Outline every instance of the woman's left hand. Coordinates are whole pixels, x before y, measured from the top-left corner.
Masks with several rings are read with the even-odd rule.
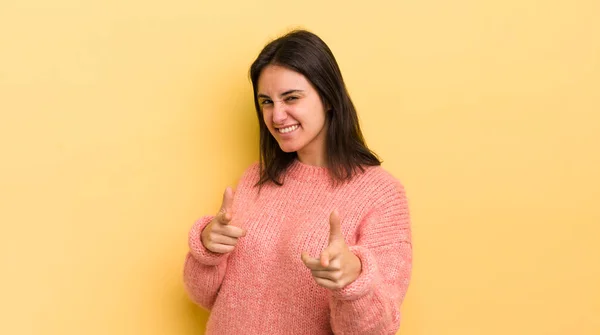
[[[333,290],[337,290],[343,288],[354,281],[360,275],[362,268],[361,261],[355,254],[351,252],[342,235],[340,220],[337,211],[333,211],[330,216],[330,227],[329,244],[322,252],[319,259],[311,257],[305,252],[302,253],[301,258],[307,268],[311,270],[313,278],[321,286]]]

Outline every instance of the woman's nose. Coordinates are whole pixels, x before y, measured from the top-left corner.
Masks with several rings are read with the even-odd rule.
[[[284,103],[277,101],[278,102],[273,102],[273,122],[276,124],[283,124],[287,117],[286,105]]]

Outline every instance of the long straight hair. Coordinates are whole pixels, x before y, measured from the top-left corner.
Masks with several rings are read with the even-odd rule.
[[[320,95],[323,105],[331,108],[326,114],[327,135],[326,139],[327,161],[330,175],[334,184],[342,183],[350,179],[359,171],[364,171],[364,166],[376,166],[382,164],[377,155],[367,147],[359,125],[357,113],[346,88],[341,72],[333,54],[324,41],[316,35],[306,30],[295,30],[272,41],[264,47],[250,68],[250,78],[252,82],[254,94],[254,102],[260,127],[260,178],[257,185],[261,186],[268,182],[272,182],[280,186],[284,183],[280,178],[297,156],[296,152],[287,153],[282,150],[264,122],[257,95],[259,77],[266,66],[271,65],[282,66],[304,75]]]

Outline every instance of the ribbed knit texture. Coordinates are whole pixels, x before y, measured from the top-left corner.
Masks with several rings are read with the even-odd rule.
[[[203,246],[200,235],[205,226],[212,220],[212,216],[204,216],[194,224],[189,235],[189,250],[184,267],[184,282],[190,298],[199,305],[211,311],[206,334],[238,334],[395,334],[400,324],[399,308],[408,287],[412,263],[412,253],[409,214],[404,188],[395,178],[381,167],[369,167],[350,181],[336,187],[332,186],[327,169],[303,164],[297,160],[286,170],[283,187],[266,184],[260,192],[254,185],[260,176],[257,163],[247,169],[238,183],[234,199],[232,224],[247,229],[247,236],[240,238],[234,251],[229,254],[212,253]],[[334,291],[318,286],[300,258],[304,250],[316,258],[328,244],[330,212],[338,210],[344,237],[351,250],[361,259],[362,271],[356,280],[342,289]]]

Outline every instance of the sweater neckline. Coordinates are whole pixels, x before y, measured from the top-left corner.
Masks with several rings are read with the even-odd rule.
[[[286,176],[291,178],[297,180],[308,182],[330,182],[330,175],[328,167],[315,166],[303,163],[296,157],[289,166],[286,172]]]

